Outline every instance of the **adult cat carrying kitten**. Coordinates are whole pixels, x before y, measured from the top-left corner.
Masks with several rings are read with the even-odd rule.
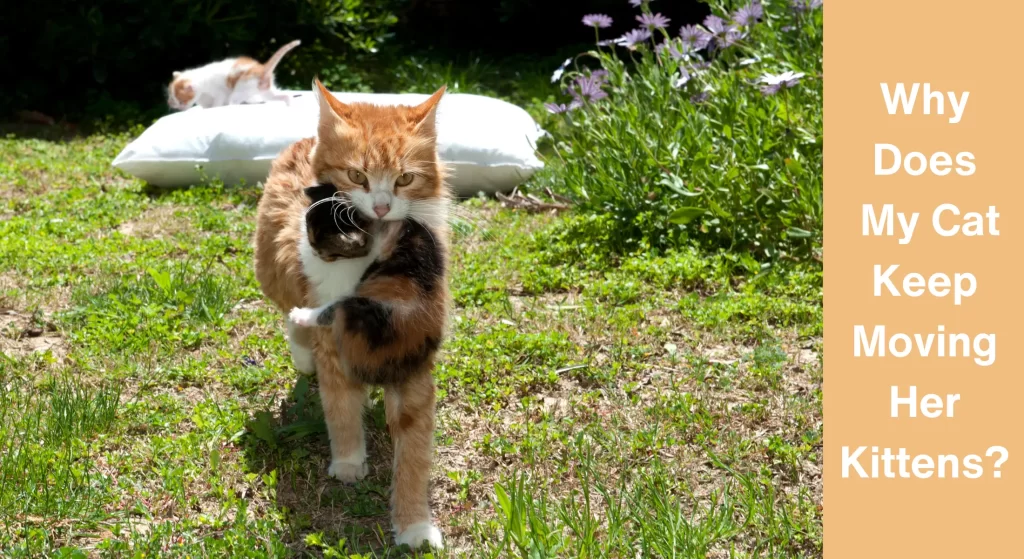
[[[385,222],[381,225],[358,222],[343,202],[338,205],[340,212],[327,220],[307,214],[307,229],[319,220],[318,228],[334,230],[336,239],[330,246],[356,257],[369,253],[369,248],[363,239],[374,231],[380,248],[378,257],[363,274],[353,294],[315,308],[293,308],[288,316],[293,325],[309,327],[333,327],[333,334],[350,375],[361,382],[376,385],[396,385],[431,368],[443,335],[447,292],[445,288],[445,253],[429,227],[411,218],[398,222]],[[318,186],[306,190],[312,199],[318,198],[311,191],[325,188]]]
[[[259,204],[256,237],[256,275],[264,292],[285,314],[294,309],[339,304],[342,315],[333,328],[311,327],[288,320],[289,342],[297,369],[316,372],[331,443],[330,475],[351,483],[368,473],[362,418],[368,384],[383,384],[388,425],[394,441],[392,513],[396,544],[443,546],[441,532],[433,525],[427,497],[434,425],[435,391],[431,371],[447,315],[448,193],[436,145],[435,113],[444,87],[417,107],[389,107],[340,103],[317,81],[313,84],[320,108],[317,136],[294,143],[275,160]],[[325,218],[352,221],[363,236],[341,236]],[[429,274],[410,273],[413,269],[430,270]]]
[[[281,47],[263,64],[249,57],[231,58],[196,68],[174,72],[172,81],[168,88],[168,105],[174,110],[183,110],[197,104],[202,107],[207,108],[251,102],[278,100],[290,103],[290,97],[278,91],[274,83],[274,71],[285,55],[300,44],[300,40],[294,40]]]

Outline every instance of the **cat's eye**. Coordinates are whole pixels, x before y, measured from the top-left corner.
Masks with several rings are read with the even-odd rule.
[[[365,186],[369,183],[366,176],[363,172],[356,170],[348,170],[348,176],[349,180],[354,183],[360,185]]]
[[[405,173],[401,175],[396,179],[395,185],[400,187],[410,185],[414,178],[414,176],[412,173]]]

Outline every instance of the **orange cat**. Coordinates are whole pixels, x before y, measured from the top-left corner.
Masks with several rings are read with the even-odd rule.
[[[362,420],[367,383],[383,384],[388,425],[394,441],[392,515],[396,544],[443,546],[441,533],[433,524],[427,497],[434,425],[435,390],[431,372],[447,314],[448,209],[449,195],[436,146],[435,113],[444,87],[417,107],[387,107],[339,102],[317,81],[313,84],[321,109],[317,136],[294,143],[275,160],[259,204],[256,237],[256,274],[264,292],[284,313],[309,307],[333,308],[326,322],[337,312],[334,329],[314,327],[318,314],[287,321],[289,342],[296,368],[307,372],[316,371],[333,454],[328,474],[351,483],[367,475],[366,452]],[[352,226],[348,232],[341,230],[341,222]]]

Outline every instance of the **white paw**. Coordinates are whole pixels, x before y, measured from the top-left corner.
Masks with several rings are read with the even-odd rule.
[[[440,530],[429,522],[419,522],[409,526],[401,533],[396,536],[396,544],[400,546],[403,545],[408,545],[413,549],[417,549],[424,543],[429,544],[432,548],[440,550],[444,548],[442,535]]]
[[[289,314],[289,320],[296,325],[308,327],[316,326],[317,310],[310,308],[297,308],[292,309]]]
[[[288,339],[292,360],[295,367],[299,372],[309,375],[315,372],[315,359],[311,349],[294,342],[295,334],[294,332],[295,326],[289,322],[288,327]]]
[[[328,469],[328,475],[346,483],[353,483],[362,479],[368,474],[368,467],[365,461],[356,463],[333,459]]]
[[[293,364],[296,370],[303,374],[309,375],[315,373],[315,362],[313,354],[310,349],[292,343],[291,352]]]

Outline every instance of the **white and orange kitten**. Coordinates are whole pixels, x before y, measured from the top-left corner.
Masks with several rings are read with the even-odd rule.
[[[298,39],[281,47],[263,64],[249,57],[230,58],[193,69],[173,72],[173,79],[168,88],[168,105],[174,110],[184,110],[196,105],[207,108],[236,104],[278,100],[287,103],[291,102],[289,96],[277,90],[274,81],[274,70],[286,54],[301,43]]]

